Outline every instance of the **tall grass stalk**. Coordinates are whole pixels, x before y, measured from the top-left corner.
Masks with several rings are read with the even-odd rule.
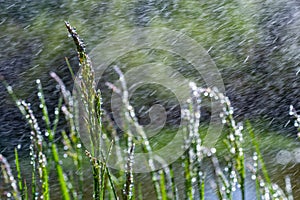
[[[81,79],[75,80],[75,87],[78,93],[77,94],[80,99],[86,112],[84,118],[88,133],[90,137],[90,143],[92,152],[86,152],[87,156],[90,158],[93,170],[94,182],[94,199],[105,199],[106,183],[107,177],[113,192],[114,196],[116,199],[116,194],[114,186],[112,182],[111,174],[108,169],[106,163],[111,150],[110,148],[107,156],[102,152],[101,139],[109,137],[103,137],[102,126],[102,121],[101,94],[99,90],[97,92],[96,87],[94,72],[90,59],[85,50],[85,46],[83,42],[80,38],[75,29],[67,22],[64,22],[70,34],[74,41],[77,48],[79,63],[81,67],[80,74]]]
[[[48,159],[52,158],[55,164],[55,166],[62,194],[64,200],[70,200],[69,190],[68,189],[67,184],[71,185],[71,183],[67,181],[66,177],[63,172],[63,170],[60,163],[60,160],[57,147],[55,143],[54,144],[55,133],[59,119],[60,110],[62,105],[62,99],[60,98],[58,103],[58,107],[55,110],[55,118],[53,126],[53,130],[51,127],[50,117],[49,116],[48,111],[43,92],[43,89],[41,84],[40,81],[37,82],[38,86],[38,96],[41,104],[40,105],[41,110],[42,108],[43,118],[44,122],[45,120],[46,127],[46,131],[45,136],[48,137],[48,142],[50,154],[48,158]]]
[[[64,106],[62,100],[60,99],[57,109],[55,111],[55,122],[59,117],[61,109],[69,125],[70,129],[69,137],[65,132],[62,132],[63,140],[64,145],[67,150],[67,155],[72,158],[73,162],[77,169],[79,190],[76,192],[72,192],[74,198],[78,199],[82,199],[83,186],[82,163],[82,159],[81,144],[78,133],[76,129],[75,121],[74,116],[74,107],[75,103],[73,98],[70,93],[66,88],[61,79],[53,72],[50,72],[51,77],[55,79],[59,86],[64,100]],[[65,198],[70,198],[69,194],[67,185],[71,185],[69,186],[72,187],[71,183],[68,180],[68,184],[65,183],[67,182],[62,180],[67,179],[66,176],[61,169],[59,163],[58,155],[56,150],[56,145],[52,142],[52,150],[58,173],[59,173],[61,188],[62,192],[66,195]],[[56,133],[55,132],[56,125],[54,125],[52,133]]]
[[[199,134],[199,129],[201,113],[200,114],[201,104],[201,94],[194,83],[190,83],[190,98],[188,101],[188,109],[184,110],[184,117],[188,124],[188,134],[186,140],[186,146],[190,145],[186,154],[185,167],[186,185],[187,195],[189,199],[195,199],[198,194],[202,198],[204,198],[204,191],[202,191],[204,186],[203,177],[204,174],[201,169],[201,164],[203,157],[203,148],[201,138]],[[192,184],[196,183],[197,187]]]
[[[254,161],[255,160],[256,160],[255,167],[255,171],[259,171],[258,170],[257,168],[259,164],[261,167],[262,173],[262,177],[258,175],[258,172],[254,175],[257,176],[256,186],[257,190],[259,187],[259,192],[258,194],[262,199],[275,198],[279,196],[283,199],[287,200],[288,198],[287,196],[281,188],[276,184],[272,183],[268,173],[268,171],[264,162],[262,155],[260,151],[259,145],[255,137],[255,135],[252,127],[249,121],[247,121],[247,128],[250,135],[252,139],[252,143],[255,149]],[[289,197],[291,192],[289,189],[288,191],[288,195]]]
[[[92,153],[95,158],[101,156],[100,139],[102,135],[101,124],[101,115],[98,115],[101,108],[97,107],[98,103],[97,101],[101,102],[101,94],[96,92],[96,85],[95,81],[94,72],[90,59],[86,53],[85,46],[83,42],[80,38],[75,29],[67,22],[64,22],[71,36],[72,37],[77,48],[79,63],[81,67],[80,72],[80,78],[77,80],[75,80],[75,88],[81,97],[80,100],[83,105],[85,109],[85,114],[84,118],[88,133],[90,137],[91,148],[93,149]]]
[[[142,148],[144,152],[148,154],[148,166],[150,169],[153,183],[155,188],[156,194],[156,195],[159,200],[162,199],[162,191],[160,187],[160,175],[157,171],[154,164],[154,158],[152,148],[148,139],[145,132],[142,127],[138,122],[136,115],[133,108],[130,104],[129,101],[127,86],[125,78],[123,74],[120,69],[116,66],[114,66],[115,71],[116,71],[119,76],[119,79],[121,86],[122,91],[121,96],[122,94],[123,111],[125,119],[124,118],[125,129],[127,132],[128,141],[127,148],[131,148],[130,147],[134,141],[134,140],[141,141],[142,143]],[[132,131],[134,131],[135,135],[133,135]],[[136,135],[136,139],[133,137]],[[112,88],[116,88],[115,86]]]
[[[252,139],[252,143],[255,149],[255,152],[258,158],[258,161],[261,166],[262,172],[265,180],[268,185],[271,186],[271,181],[269,176],[268,171],[265,165],[262,155],[260,151],[260,148],[258,143],[255,137],[255,135],[252,127],[249,121],[247,121],[247,128],[250,135]],[[270,188],[271,193],[272,192],[272,188]]]
[[[42,133],[40,130],[37,120],[34,115],[32,109],[31,111],[30,105],[24,101],[20,102],[20,106],[22,106],[26,113],[25,117],[28,119],[28,124],[29,122],[32,131],[32,135],[31,137],[32,143],[31,147],[33,152],[31,162],[32,160],[33,172],[37,171],[42,184],[42,193],[40,197],[46,199],[50,199],[49,186],[48,173],[47,164],[47,160],[45,155],[43,152],[43,138]],[[37,182],[35,174],[32,175],[34,176],[33,180]],[[36,182],[34,184],[36,188],[38,184],[39,183]],[[39,80],[37,80],[38,84]],[[34,196],[38,194],[38,193],[34,195]]]
[[[233,109],[230,102],[228,97],[224,96],[224,94],[218,92],[216,88],[211,89],[209,88],[200,88],[200,90],[204,95],[219,101],[223,108],[223,112],[220,115],[222,121],[228,128],[228,132],[224,141],[225,144],[229,153],[229,157],[227,157],[227,166],[226,168],[228,180],[229,185],[225,185],[225,189],[226,197],[230,199],[232,198],[232,192],[236,190],[236,186],[237,187],[241,188],[242,199],[245,200],[245,181],[246,173],[244,159],[245,161],[243,146],[243,135],[242,133],[243,127],[241,124],[237,124],[233,116]]]

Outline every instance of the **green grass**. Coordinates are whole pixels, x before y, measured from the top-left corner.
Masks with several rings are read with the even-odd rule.
[[[5,184],[9,185],[9,189],[4,192],[4,196],[15,199],[51,199],[51,188],[49,174],[55,172],[62,199],[66,200],[73,199],[94,199],[98,200],[107,199],[143,199],[141,185],[135,182],[133,167],[136,152],[143,152],[149,155],[147,166],[152,170],[150,174],[152,182],[146,183],[153,186],[155,193],[155,199],[180,199],[179,195],[173,165],[166,166],[162,169],[156,170],[154,165],[155,159],[153,152],[168,143],[173,137],[173,129],[165,129],[162,133],[148,139],[144,130],[139,124],[133,109],[128,101],[126,82],[120,68],[114,68],[120,77],[124,119],[124,125],[125,129],[123,145],[127,152],[125,171],[120,171],[109,168],[108,163],[113,146],[122,141],[114,130],[103,127],[103,114],[101,98],[101,92],[96,89],[95,79],[92,64],[85,50],[85,46],[75,30],[70,24],[65,24],[77,47],[79,63],[82,68],[80,72],[82,79],[75,80],[75,87],[81,96],[71,95],[59,77],[53,71],[51,75],[57,82],[61,91],[61,96],[55,110],[53,123],[50,119],[42,88],[41,82],[37,79],[38,96],[45,126],[45,130],[41,130],[39,124],[29,104],[19,99],[7,83],[3,81],[8,91],[31,128],[31,142],[30,151],[31,177],[25,177],[19,159],[18,151],[15,149],[16,179],[7,160],[0,154],[1,170]],[[185,135],[185,144],[188,148],[178,162],[182,163],[182,169],[185,186],[183,193],[185,199],[209,199],[205,192],[205,188],[208,184],[206,180],[206,171],[203,167],[205,162],[210,162],[214,173],[213,180],[217,183],[213,186],[219,199],[233,199],[233,194],[239,187],[242,199],[246,198],[245,193],[246,189],[245,180],[246,175],[245,152],[253,152],[254,158],[249,167],[251,174],[256,176],[255,180],[258,199],[278,197],[280,199],[292,199],[291,186],[287,183],[286,191],[279,188],[276,184],[272,183],[259,146],[265,144],[259,140],[265,141],[264,137],[270,138],[264,135],[256,135],[249,122],[246,123],[248,129],[244,130],[241,124],[236,123],[229,99],[218,91],[208,88],[200,88],[191,83],[191,95],[187,108],[182,110],[185,114],[183,119],[187,124],[187,135]],[[206,126],[200,126],[200,98],[211,98],[218,99],[224,110],[222,117],[225,127],[221,139],[216,148],[209,149],[203,146],[203,139],[205,135]],[[81,142],[79,124],[79,97],[86,112],[83,120],[86,126],[90,141],[90,151],[86,150]],[[84,179],[83,170],[85,159],[89,159],[92,176],[93,186],[93,195],[84,198],[85,188],[88,181]],[[59,144],[55,141],[58,123],[61,117],[65,118],[70,128],[59,133],[62,137]],[[68,165],[74,165],[77,174],[67,173],[70,167],[62,164],[63,159],[58,145],[63,146],[64,152],[69,158]],[[277,141],[277,136],[272,135],[276,148],[290,145],[289,139]],[[108,148],[106,153],[102,152],[100,138],[104,138]],[[132,134],[133,129],[138,135]],[[257,166],[262,166],[260,171]],[[71,72],[73,78],[75,73]]]

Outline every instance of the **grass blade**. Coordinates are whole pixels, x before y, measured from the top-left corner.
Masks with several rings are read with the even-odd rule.
[[[18,153],[17,148],[14,149],[15,153],[15,161],[17,173],[17,180],[18,186],[22,200],[24,199],[24,195],[23,182],[21,172],[19,160],[19,156]]]

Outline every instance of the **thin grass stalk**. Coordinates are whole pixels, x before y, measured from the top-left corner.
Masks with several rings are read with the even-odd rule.
[[[174,172],[173,167],[171,164],[169,168],[170,168],[171,185],[171,190],[173,195],[173,199],[178,200],[179,196],[178,198],[178,193],[177,188],[175,182]]]
[[[108,129],[109,131],[112,136],[115,146],[114,144],[115,149],[116,161],[115,166],[119,165],[119,167],[124,167],[122,166],[124,159],[122,155],[122,150],[120,144],[120,138],[117,133],[116,129],[114,127],[114,123],[110,118],[106,112],[103,116],[105,116],[108,123],[107,131]],[[125,175],[125,174],[123,170],[119,170],[118,172],[118,176],[120,177],[124,177]],[[105,110],[102,111],[105,112]]]
[[[108,177],[106,173],[106,167],[104,163],[100,161],[98,162],[101,162],[102,166],[100,181],[100,185],[101,199],[102,200],[106,199],[107,190],[108,182]]]
[[[50,131],[54,134],[49,135],[49,141],[52,141],[53,143],[54,138],[57,128],[60,118],[60,113],[63,101],[62,97],[60,97],[58,101],[58,105],[55,109],[54,114],[55,116],[53,124],[52,131]]]
[[[51,129],[51,124],[49,116],[48,111],[43,92],[43,90],[42,86],[40,82],[38,82],[38,96],[41,103],[40,107],[42,108],[43,116],[46,126],[46,136],[48,137],[49,141],[49,149],[51,152],[51,156],[55,164],[57,174],[63,199],[65,200],[69,200],[70,198],[69,191],[67,185],[71,185],[70,181],[69,184],[66,179],[66,177],[63,172],[63,170],[60,164],[60,161],[58,151],[55,143],[54,142],[55,132],[59,119],[59,111],[62,105],[62,101],[61,97],[58,104],[58,108],[56,108],[54,124],[53,125],[53,129]]]
[[[163,167],[162,169],[158,170],[158,172],[160,175],[160,184],[162,196],[162,199],[175,199],[175,197],[173,194],[173,186],[172,173],[170,168],[168,164],[161,157],[157,156],[155,156],[154,159],[160,163]]]
[[[45,135],[51,139],[53,140],[54,135],[53,134],[51,128],[51,124],[49,116],[47,107],[44,96],[42,85],[40,80],[39,79],[36,81],[38,89],[38,93],[37,95],[40,101],[40,108],[42,109],[43,119],[45,123],[46,127],[46,131],[47,131]]]
[[[243,139],[242,132],[241,132],[243,128],[241,125],[237,124],[237,126],[233,115],[233,108],[231,107],[231,103],[228,98],[219,93],[219,97],[221,101],[221,103],[223,102],[224,109],[223,116],[223,120],[225,120],[227,125],[229,128],[230,132],[225,142],[227,143],[228,149],[231,154],[232,158],[230,160],[229,170],[230,180],[231,178],[230,184],[230,188],[235,189],[235,185],[237,181],[239,183],[239,187],[241,187],[242,199],[244,200],[245,198],[245,173],[244,154],[242,146]]]
[[[138,198],[136,199],[140,200],[143,200],[143,197],[142,184],[140,183],[139,182],[137,187],[138,189],[138,196],[137,194]]]
[[[260,183],[259,183],[261,194],[262,199],[278,198],[286,200],[290,198],[293,198],[290,190],[289,192],[287,188],[287,196],[284,192],[277,184],[273,184],[270,179],[269,175],[262,157],[258,143],[255,137],[253,129],[249,121],[247,121],[247,128],[250,135],[252,139],[252,143],[255,148],[255,157],[257,157],[253,160],[257,160],[255,168],[256,167],[260,164],[263,176],[263,179],[259,176],[257,176],[257,180],[258,178]]]
[[[292,187],[290,177],[288,176],[285,177],[285,181],[287,196],[288,196],[287,199],[290,200],[294,200],[293,195]]]
[[[76,92],[73,96],[73,99],[71,96],[72,103],[73,104],[68,106],[70,107],[69,109],[73,111],[73,116],[75,117],[71,118],[69,116],[70,121],[69,122],[71,125],[71,132],[73,144],[77,147],[76,150],[76,157],[74,158],[73,159],[77,168],[78,179],[77,180],[79,188],[78,193],[77,191],[78,196],[78,200],[82,200],[83,198],[83,191],[84,193],[83,184],[83,180],[84,182],[82,167],[83,169],[83,157],[82,155],[83,153],[81,148],[82,146],[79,134],[79,114],[78,101],[75,100],[77,99],[76,94]]]
[[[67,57],[65,57],[66,65],[67,63],[68,68],[73,80],[75,80],[75,76],[69,61]]]
[[[254,166],[249,166],[250,170],[252,173],[252,179],[256,180],[255,181],[256,191],[256,196],[258,200],[261,196],[262,195],[261,192],[260,179],[261,179],[259,174],[258,171],[258,167],[259,163],[258,161],[257,154],[258,153],[254,152],[252,157],[254,162],[253,165]]]
[[[261,166],[262,171],[264,178],[270,189],[270,192],[273,193],[274,193],[273,189],[271,187],[271,181],[267,170],[261,153],[260,150],[259,145],[255,137],[255,135],[252,127],[249,121],[247,121],[246,124],[247,124],[247,128],[252,140],[252,143],[255,149],[255,151],[257,154],[258,159],[259,163]]]
[[[29,199],[28,194],[28,188],[26,182],[26,180],[24,180],[24,200],[28,200]]]
[[[203,176],[200,177],[204,177],[198,182],[199,192],[200,200],[205,200],[205,180],[204,182],[205,177]]]
[[[64,157],[69,157],[72,159],[73,163],[76,167],[76,176],[71,176],[69,181],[67,176],[63,173],[64,176],[67,183],[75,183],[73,182],[77,180],[78,184],[78,188],[75,190],[72,185],[73,184],[67,184],[69,192],[69,194],[72,194],[72,198],[70,199],[82,199],[83,187],[82,189],[80,183],[82,183],[81,178],[82,177],[81,168],[79,168],[80,164],[79,166],[78,157],[82,155],[77,155],[77,149],[76,144],[72,143],[73,141],[74,140],[71,141],[66,132],[64,130],[61,132],[63,140],[62,138],[62,140],[64,145],[65,154],[64,152]]]
[[[174,197],[173,188],[173,180],[172,180],[170,168],[167,166],[166,166],[162,169],[162,173],[164,173],[165,181],[166,188],[164,190],[162,189],[163,192],[165,190],[167,195],[167,199],[175,199],[176,197],[175,195]]]
[[[13,91],[12,87],[1,77],[2,82],[5,86],[9,94],[15,102],[16,105],[22,114],[26,119],[28,123],[29,123],[32,130],[31,133],[31,140],[32,142],[30,146],[30,151],[32,171],[31,184],[31,192],[32,198],[33,200],[37,198],[38,198],[37,185],[36,176],[37,164],[36,160],[38,156],[37,153],[37,151],[35,151],[35,142],[33,142],[34,135],[39,135],[39,127],[36,122],[35,117],[34,120],[30,119],[30,115],[22,104],[24,103],[25,105],[25,102],[18,99],[18,98]]]
[[[130,199],[135,200],[136,198],[136,189],[135,184],[132,189],[132,198]]]
[[[110,184],[110,189],[111,189],[113,194],[114,194],[115,199],[118,199],[116,193],[114,184],[112,180],[111,173],[110,175],[109,168],[107,166],[108,160],[112,150],[113,144],[113,140],[110,144],[108,152],[106,156],[103,155],[103,153],[101,153],[102,157],[102,162],[100,161],[102,165],[101,178],[101,183],[102,199],[105,199],[105,193],[107,189],[107,185],[109,181]]]
[[[107,180],[109,181],[110,185],[111,193],[112,193],[115,200],[116,200],[120,199],[117,197],[116,188],[113,181],[112,176],[107,165],[109,157],[109,156],[111,153],[113,146],[113,140],[110,144],[110,145],[107,155],[102,157],[103,168],[104,170],[103,174],[105,175],[106,181],[103,183],[105,184],[102,188],[103,191],[108,190],[106,189],[107,187]],[[103,200],[105,197],[104,192],[103,194]]]
[[[192,82],[189,84],[190,88],[190,97],[187,102],[188,102],[188,108],[183,110],[183,117],[188,123],[187,129],[188,133],[185,140],[185,149],[188,148],[185,155],[185,177],[186,194],[188,199],[193,199],[197,198],[197,192],[199,195],[205,191],[202,191],[201,182],[203,178],[202,176],[203,174],[201,170],[201,164],[203,157],[203,150],[202,143],[199,132],[200,119],[201,115],[200,111],[201,107],[201,91],[197,87],[195,83]],[[194,183],[196,183],[198,187],[195,187]]]
[[[191,131],[190,122],[191,116],[190,109],[183,109],[182,112],[182,118],[186,120],[188,123],[188,125],[185,132],[187,132],[188,133],[183,136],[185,136],[184,141],[184,145],[182,148],[187,151],[185,151],[181,159],[184,169],[184,174],[185,192],[185,197],[188,199],[192,199],[192,193],[191,189],[192,185],[191,183],[190,158],[189,154],[190,150],[191,139],[192,139],[191,135]]]
[[[24,101],[18,101],[17,104],[18,105],[21,112],[26,112],[25,116],[31,128],[31,139],[32,143],[30,147],[31,149],[31,153],[32,175],[32,195],[33,199],[38,198],[37,188],[37,184],[36,173],[38,172],[40,178],[42,183],[42,193],[41,197],[45,199],[49,199],[49,187],[48,178],[47,163],[46,156],[44,155],[42,150],[43,146],[43,140],[38,123],[31,109],[30,108],[30,104],[28,104]]]
[[[14,149],[15,155],[15,161],[17,173],[17,178],[18,188],[20,192],[21,199],[24,200],[25,195],[24,193],[23,182],[22,175],[20,167],[19,157],[18,153],[17,148]]]
[[[106,174],[107,174],[110,185],[111,190],[109,191],[111,191],[113,195],[113,199],[116,200],[118,200],[119,199],[117,195],[116,189],[114,188],[116,188],[112,179],[112,177],[110,173],[108,168],[106,168]]]
[[[133,180],[133,167],[132,169],[134,158],[134,153],[135,145],[136,144],[132,143],[128,150],[128,154],[126,170],[126,174],[125,183],[123,191],[123,199],[126,200],[132,200],[133,198],[134,183]]]
[[[161,170],[159,170],[160,176],[160,185],[162,197],[163,200],[167,200],[168,199],[167,194],[166,184],[165,175],[163,171]]]
[[[126,134],[127,140],[126,139],[127,153],[127,161],[125,167],[125,174],[122,172],[120,172],[120,176],[121,178],[124,174],[125,176],[125,181],[124,186],[122,192],[123,199],[131,199],[133,198],[132,189],[134,189],[133,180],[132,166],[134,158],[134,152],[135,144],[133,141],[133,134],[132,134],[130,126],[131,120],[128,120],[129,116],[128,110],[126,108],[122,107],[123,111],[121,112],[126,114],[124,115],[127,115],[123,124],[123,130],[126,130]],[[127,89],[125,92],[121,93],[121,92],[117,87],[112,84],[107,82],[106,85],[111,89],[118,94],[122,96],[122,100],[124,105],[126,101]],[[113,132],[113,134],[116,138],[116,142],[119,142],[119,138],[116,133]],[[116,149],[117,150],[117,154],[120,159],[122,159],[122,157],[120,153],[120,150]],[[119,77],[123,75],[120,71]],[[116,68],[115,68],[115,70],[120,70]]]
[[[59,154],[58,156],[58,154],[56,145],[54,143],[51,145],[53,160],[55,163],[56,171],[60,185],[61,193],[62,191],[62,196],[64,200],[68,200],[71,199],[69,194],[69,190],[67,184],[71,184],[67,182],[66,177],[64,174],[63,170],[60,164]]]
[[[100,188],[101,194],[101,200],[105,200],[106,199],[107,191],[108,178],[106,173],[106,169],[103,165],[102,169],[101,174],[102,175],[100,181],[101,179],[101,184],[100,182],[101,186]]]
[[[32,180],[31,183],[31,192],[32,200],[34,200],[38,199],[37,185],[36,170],[36,165],[32,163],[32,167],[31,180]]]
[[[218,157],[212,156],[211,159],[213,166],[213,170],[214,170],[217,187],[217,194],[220,200],[221,199],[231,199],[231,198],[228,194],[227,190],[229,189],[230,185],[229,181],[227,180],[220,167],[219,162],[217,158]]]
[[[18,191],[18,186],[17,182],[14,177],[12,173],[12,171],[10,165],[5,157],[1,154],[0,155],[0,159],[1,167],[3,171],[7,176],[7,177],[5,176],[7,180],[6,182],[9,183],[12,189],[12,196],[16,199],[21,199],[19,189]],[[7,194],[9,195],[10,193]],[[8,197],[10,196],[6,196]]]
[[[109,181],[110,185],[110,186],[114,199],[116,200],[120,199],[117,196],[114,184],[110,173],[108,167],[107,169],[106,163],[107,161],[102,162],[100,161],[96,158],[92,156],[90,152],[86,150],[86,154],[90,159],[90,161],[92,165],[93,172],[94,186],[94,190],[93,199],[97,200],[99,199],[104,200],[106,196],[105,193],[107,189],[107,184]],[[111,151],[111,146],[110,149]]]
[[[245,178],[246,174],[245,170],[243,146],[242,147],[243,138],[242,131],[243,127],[235,122],[233,115],[233,109],[230,102],[228,98],[221,93],[219,93],[217,89],[203,88],[197,89],[205,96],[212,98],[219,101],[223,107],[223,112],[219,114],[223,122],[228,126],[229,130],[227,137],[224,141],[231,156],[227,159],[228,165],[227,163],[229,182],[229,187],[225,190],[227,198],[231,199],[232,195],[232,191],[235,190],[236,185],[238,182],[238,187],[241,187],[242,199],[245,199]]]
[[[134,128],[136,132],[142,141],[143,149],[144,153],[146,153],[149,155],[148,164],[150,168],[153,183],[155,188],[156,194],[158,199],[161,199],[162,197],[159,178],[160,176],[158,172],[157,172],[154,164],[152,148],[151,149],[150,143],[143,129],[139,124],[134,111],[133,107],[130,105],[128,97],[128,93],[126,81],[124,76],[120,69],[116,66],[114,66],[114,70],[118,73],[122,89],[122,102],[125,108],[124,112],[125,114],[125,121]],[[129,133],[129,137],[131,137],[130,128],[128,129]]]
[[[194,181],[197,182],[199,195],[204,193],[204,191],[202,191],[202,186],[201,180],[202,182],[203,176],[202,178],[203,173],[201,170],[201,163],[203,158],[203,154],[202,149],[203,151],[202,142],[200,136],[199,129],[201,113],[201,91],[197,88],[195,83],[190,83],[191,94],[190,105],[190,109],[191,115],[190,124],[192,135],[192,142],[191,146],[193,150],[192,155],[193,157],[190,158],[193,164],[192,171],[192,180],[196,180]],[[193,198],[196,198],[196,188],[195,190],[193,186]]]
[[[82,157],[81,144],[78,133],[77,128],[76,121],[77,112],[75,98],[72,97],[70,93],[66,88],[64,84],[60,78],[53,72],[49,73],[53,79],[54,78],[60,87],[60,88],[65,105],[62,105],[62,101],[60,99],[58,107],[55,112],[56,116],[53,129],[52,132],[55,132],[56,126],[57,123],[55,123],[60,113],[60,109],[64,114],[66,119],[69,125],[70,129],[69,137],[65,134],[63,134],[63,142],[65,146],[66,146],[68,150],[68,154],[72,159],[77,169],[78,179],[77,179],[79,190],[77,190],[77,194],[76,195],[73,191],[73,196],[77,196],[75,197],[80,200],[82,199],[83,187],[82,161]],[[73,151],[73,153],[70,152]]]
[[[187,199],[193,200],[191,199],[193,199],[192,188],[191,176],[190,165],[190,161],[188,151],[185,154],[184,164],[184,168],[185,182],[185,191]]]
[[[49,185],[48,174],[47,163],[47,159],[44,153],[43,152],[43,137],[40,130],[38,123],[30,107],[30,104],[28,104],[24,101],[22,101],[21,104],[26,112],[27,113],[26,118],[28,119],[28,123],[30,124],[32,132],[32,136],[33,150],[35,154],[35,157],[37,165],[36,165],[39,175],[39,177],[42,182],[42,194],[41,198],[48,199],[46,200],[50,199]],[[38,78],[37,83],[41,82]]]
[[[116,193],[114,185],[112,180],[111,175],[106,165],[106,161],[102,162],[96,158],[92,156],[90,152],[86,150],[86,154],[90,159],[90,163],[91,161],[93,171],[94,187],[94,193],[93,198],[96,199],[101,199],[101,200],[105,199],[106,195],[107,185],[108,180],[111,188],[115,199],[118,199]]]
[[[93,199],[98,200],[102,199],[101,198],[101,192],[100,190],[101,186],[100,181],[102,167],[100,162],[95,158],[92,156],[90,152],[86,150],[86,154],[89,158],[92,165],[93,175],[93,180],[94,186],[93,193],[94,191],[93,198]]]

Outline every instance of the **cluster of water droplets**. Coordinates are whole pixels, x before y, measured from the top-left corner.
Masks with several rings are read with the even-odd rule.
[[[30,103],[26,103],[25,101],[21,101],[17,102],[17,105],[27,113],[25,116],[31,128],[31,133],[30,140],[31,138],[30,151],[30,159],[31,159],[30,163],[32,166],[33,170],[37,169],[40,178],[40,182],[45,183],[41,180],[44,179],[46,175],[44,170],[47,166],[47,160],[45,155],[43,152],[43,136],[39,126],[36,118],[33,113],[32,109],[30,107]],[[43,198],[43,195],[41,195],[40,198]],[[38,198],[38,195],[36,195],[36,198]]]
[[[189,145],[193,146],[195,144],[195,148],[189,148],[189,153],[190,163],[195,163],[200,162],[205,155],[212,158],[214,169],[216,174],[222,181],[220,189],[224,192],[224,196],[230,196],[232,192],[236,191],[236,187],[241,187],[240,183],[241,175],[238,171],[240,167],[238,163],[243,162],[244,156],[244,151],[242,146],[243,140],[242,129],[243,131],[243,126],[241,123],[237,123],[233,117],[233,108],[230,101],[228,97],[221,93],[215,88],[205,88],[197,87],[195,83],[190,83],[191,94],[191,98],[187,102],[188,106],[182,110],[183,118],[188,121],[188,125],[189,135],[187,139],[185,144],[185,148],[188,148]],[[207,97],[211,99],[219,102],[222,108],[220,115],[221,121],[229,128],[229,132],[226,136],[226,146],[229,152],[229,156],[225,156],[227,161],[226,167],[222,170],[218,163],[218,159],[214,155],[216,152],[216,148],[208,149],[202,146],[201,142],[202,142],[199,136],[199,130],[201,99]],[[190,171],[193,172],[193,169]]]
[[[5,171],[7,173],[3,173],[7,175],[8,176],[4,178],[7,179],[4,181],[10,183],[11,188],[13,189],[12,192],[8,192],[6,193],[7,199],[11,199],[14,198],[12,197],[17,198],[15,197],[20,198],[18,189],[17,182],[14,177],[12,173],[10,165],[5,157],[1,154],[0,155],[0,163],[1,169]]]
[[[294,116],[295,120],[294,121],[294,125],[298,130],[298,136],[300,139],[300,115],[298,114],[297,113],[296,108],[295,110],[294,106],[290,105],[290,108],[289,115]]]

